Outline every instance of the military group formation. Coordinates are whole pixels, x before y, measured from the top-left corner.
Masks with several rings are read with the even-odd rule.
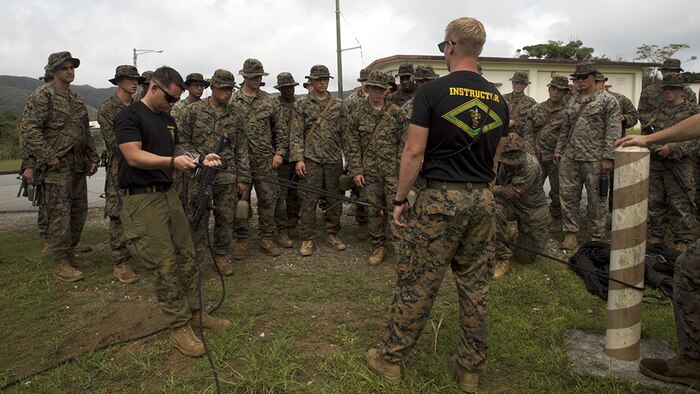
[[[669,127],[699,112],[695,93],[688,87],[678,59],[666,59],[660,70],[664,79],[643,89],[637,110],[630,99],[619,93],[608,91],[607,78],[597,70],[594,63],[579,63],[571,76],[572,86],[566,76],[554,74],[548,86],[549,98],[540,104],[523,93],[529,82],[526,72],[516,72],[511,80],[514,91],[504,95],[510,114],[510,140],[504,150],[494,189],[497,202],[498,237],[546,253],[550,230],[564,232],[560,247],[565,250],[573,250],[578,246],[579,216],[584,185],[587,193],[587,205],[585,229],[588,235],[585,240],[605,240],[611,201],[617,196],[610,195],[614,154],[612,144],[640,121],[642,134],[653,133]],[[697,228],[697,204],[700,170],[697,141],[651,146],[648,213],[648,244],[664,244],[669,231],[674,248],[684,252],[694,240],[694,232]],[[510,258],[514,255],[521,262],[533,262],[536,255],[517,246],[508,248],[503,242],[497,242],[495,278],[502,276],[508,270]],[[546,199],[543,185],[548,178],[550,186],[549,204]],[[511,221],[517,222],[517,234],[508,227]]]

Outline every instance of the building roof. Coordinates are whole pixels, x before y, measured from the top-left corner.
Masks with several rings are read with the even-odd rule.
[[[578,60],[558,59],[513,58],[502,57],[479,57],[479,62],[502,62],[532,64],[556,64],[573,65],[582,62]],[[444,61],[444,56],[424,55],[401,55],[397,54],[375,60],[366,67],[371,68],[377,64],[398,60],[415,61]],[[599,65],[614,66],[641,67],[660,67],[662,63],[644,62],[623,62],[603,60],[595,60],[595,64]]]

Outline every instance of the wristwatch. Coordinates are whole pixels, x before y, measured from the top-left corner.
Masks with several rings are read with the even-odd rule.
[[[397,199],[392,200],[393,207],[394,206],[401,206],[407,203],[408,202],[408,198],[405,198],[401,200],[395,200]]]

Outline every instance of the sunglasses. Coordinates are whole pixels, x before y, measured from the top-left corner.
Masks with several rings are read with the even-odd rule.
[[[164,94],[165,99],[168,103],[173,104],[179,101],[181,97],[177,97],[172,95],[165,90],[156,80],[152,80],[152,81]]]
[[[448,43],[452,45],[456,45],[455,44],[453,41],[449,40],[446,40],[437,44],[438,48],[441,53],[444,53],[445,48]]]
[[[584,75],[577,75],[572,78],[572,80],[576,81],[580,81],[588,79],[592,74],[588,74]]]

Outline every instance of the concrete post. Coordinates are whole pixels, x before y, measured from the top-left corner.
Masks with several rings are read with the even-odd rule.
[[[615,155],[615,169],[613,184],[613,203],[610,266],[610,277],[640,287],[644,286],[644,265],[646,246],[650,153],[648,149],[635,147],[616,148]],[[638,360],[640,356],[641,321],[643,293],[610,280],[607,309],[607,327],[605,341],[605,353],[613,358],[630,361]]]

